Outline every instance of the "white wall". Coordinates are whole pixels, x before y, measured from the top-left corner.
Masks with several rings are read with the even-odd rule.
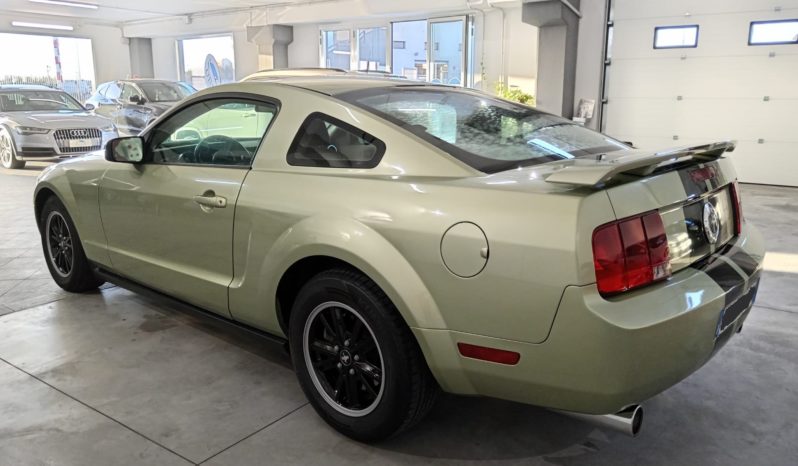
[[[245,30],[233,31],[234,45],[235,69],[236,80],[239,80],[259,70],[259,64],[258,59],[259,57],[257,45],[247,40],[247,35]]]
[[[293,41],[288,47],[288,65],[293,68],[302,67],[319,67],[319,26],[314,24],[307,25],[295,25],[293,29]]]
[[[576,112],[580,99],[590,99],[595,101],[594,117],[586,122],[585,126],[598,130],[599,113],[601,94],[601,74],[603,67],[603,56],[605,44],[604,36],[606,27],[605,14],[607,0],[590,0],[581,2],[581,10],[582,16],[579,25],[576,77],[574,95],[574,112]]]
[[[506,74],[509,86],[517,86],[528,93],[535,94],[538,65],[538,28],[521,21],[521,7],[506,10]],[[495,37],[501,33],[492,29],[487,29],[488,37]],[[489,53],[493,53],[489,47]]]
[[[175,80],[179,80],[179,73],[177,59],[177,44],[175,39],[170,37],[157,37],[152,39],[153,63],[154,77],[158,79]]]
[[[129,77],[131,71],[130,64],[130,55],[127,41],[123,38],[121,29],[115,27],[95,26],[86,25],[79,28],[78,33],[92,39],[94,54],[95,72],[98,84],[116,79]]]
[[[685,0],[616,0],[614,41],[608,79],[609,103],[606,109],[606,131],[614,136],[631,141],[644,148],[657,148],[729,139],[739,140],[738,149],[732,154],[741,181],[759,183],[798,186],[798,135],[795,112],[798,95],[798,45],[747,46],[749,22],[755,20],[798,18],[798,0],[704,0],[700,2]],[[698,48],[654,50],[652,46],[654,26],[700,24]],[[779,4],[781,11],[773,10]]]
[[[538,28],[522,22],[520,6],[490,10],[485,12],[483,20],[481,13],[475,13],[477,30],[476,45],[476,64],[475,68],[477,87],[492,93],[498,83],[505,82],[511,86],[516,86],[528,93],[535,95],[538,61]],[[479,81],[484,77],[484,87]],[[502,55],[502,47],[504,47],[504,59]]]

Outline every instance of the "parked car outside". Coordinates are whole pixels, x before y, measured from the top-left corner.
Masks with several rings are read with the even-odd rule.
[[[127,135],[136,135],[155,119],[182,99],[197,91],[187,83],[162,80],[144,79],[132,79],[104,83],[98,86],[96,92],[85,102],[85,106],[99,114],[107,117],[114,121],[120,132]]]
[[[88,152],[102,149],[107,141],[119,136],[112,120],[95,115],[88,111],[75,99],[65,92],[44,86],[4,85],[0,87],[0,161],[3,167],[9,169],[23,168],[27,161],[50,161],[82,155]]]
[[[495,397],[559,410],[635,434],[642,420],[638,404],[677,383],[705,364],[740,330],[754,303],[765,252],[761,235],[743,217],[734,167],[726,154],[735,144],[723,142],[659,151],[640,150],[560,117],[468,89],[380,78],[349,76],[298,77],[224,85],[202,91],[169,110],[138,137],[114,139],[102,154],[59,164],[42,172],[34,194],[35,212],[50,273],[59,286],[74,293],[94,289],[105,280],[137,285],[287,341],[300,386],[321,418],[344,434],[362,441],[376,441],[410,428],[429,411],[438,392]]]

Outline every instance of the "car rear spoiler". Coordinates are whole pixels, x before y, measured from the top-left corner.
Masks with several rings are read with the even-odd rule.
[[[733,151],[736,145],[736,141],[722,141],[703,145],[677,148],[659,152],[654,152],[639,150],[620,151],[589,157],[573,159],[570,164],[548,176],[545,181],[549,182],[601,188],[614,177],[620,174],[626,174],[640,176],[647,176],[666,166],[693,160],[697,163],[715,160],[721,157],[724,153]]]

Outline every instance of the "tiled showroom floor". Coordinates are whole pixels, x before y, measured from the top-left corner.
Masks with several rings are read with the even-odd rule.
[[[646,419],[641,436],[633,440],[541,409],[494,400],[444,396],[430,416],[412,432],[373,447],[355,443],[327,428],[305,401],[282,349],[249,334],[180,312],[162,303],[107,284],[100,292],[74,296],[61,291],[50,279],[42,256],[30,200],[38,168],[13,172],[0,170],[0,465],[155,465],[208,464],[218,465],[293,464],[431,464],[662,465],[796,465],[798,454],[798,189],[744,186],[744,209],[748,220],[763,229],[770,250],[757,304],[743,330],[710,363],[680,384],[645,403]]]

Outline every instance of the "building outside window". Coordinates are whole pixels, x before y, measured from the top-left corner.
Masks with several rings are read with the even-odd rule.
[[[684,26],[661,26],[655,28],[654,39],[654,49],[681,48],[694,48],[698,46],[698,41],[699,25],[686,25]]]
[[[322,50],[324,67],[351,70],[351,45],[350,30],[328,30],[322,32]]]
[[[409,79],[427,81],[427,53],[426,49],[427,31],[427,20],[392,22],[392,73]]]
[[[387,27],[374,27],[376,28],[357,29],[358,56],[358,70],[362,71],[365,70],[370,71],[374,70],[381,71],[387,71]]]
[[[0,48],[3,52],[3,58],[0,62],[0,84],[36,84],[64,90],[80,102],[85,101],[91,94],[96,84],[91,39],[27,34],[0,33]]]
[[[347,29],[321,30],[320,64],[324,67],[348,70],[388,72],[412,80],[458,85],[473,84],[473,22],[466,16],[391,22],[389,26],[375,26]]]
[[[762,21],[755,21],[750,23],[748,45],[767,45],[790,44],[798,44],[798,19],[790,19],[786,20]]]
[[[232,35],[223,35],[183,39],[178,41],[178,51],[180,66],[180,79],[190,84],[197,89],[202,89],[225,83],[235,82],[234,40]]]

